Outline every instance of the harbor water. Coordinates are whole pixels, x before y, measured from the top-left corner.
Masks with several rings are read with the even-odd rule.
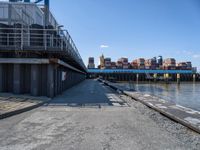
[[[156,96],[163,99],[185,107],[194,109],[195,110],[200,111],[200,83],[183,83],[179,84],[173,83],[168,84],[162,83],[120,83],[121,84],[125,84],[125,86],[135,90],[141,92],[152,95]]]

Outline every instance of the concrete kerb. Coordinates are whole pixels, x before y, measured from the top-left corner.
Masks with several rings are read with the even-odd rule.
[[[12,117],[12,116],[20,114],[34,109],[39,107],[45,104],[45,103],[49,103],[52,99],[50,98],[46,98],[46,100],[43,100],[43,101],[31,106],[26,107],[19,109],[8,112],[1,114],[0,115],[0,120],[10,117]],[[31,98],[37,99],[37,97],[35,97],[31,96]],[[40,100],[44,98],[38,97],[38,100]],[[16,97],[16,98],[19,97],[23,96],[21,95],[17,96]]]
[[[119,88],[109,84],[108,82],[100,80],[97,80],[103,83],[111,88],[117,90],[115,91],[120,91],[125,95],[137,101],[138,101],[148,107],[158,112],[164,116],[174,121],[183,125],[196,132],[200,134],[200,128],[197,127],[192,125],[193,124],[190,124],[187,122],[179,118],[174,115],[163,110],[155,107],[152,105],[150,105],[144,101],[137,98],[132,95],[131,95],[125,91],[121,89],[119,89]]]

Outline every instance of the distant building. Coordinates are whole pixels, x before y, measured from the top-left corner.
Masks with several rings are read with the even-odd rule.
[[[100,57],[100,64],[99,68],[102,69],[106,68],[105,67],[105,63],[104,56],[103,53]]]
[[[95,67],[94,61],[94,57],[89,57],[88,62],[88,69],[94,69]]]

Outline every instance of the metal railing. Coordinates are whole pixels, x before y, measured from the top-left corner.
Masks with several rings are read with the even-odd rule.
[[[0,45],[1,49],[3,48],[7,48],[12,47],[13,50],[34,50],[55,51],[63,51],[65,52],[74,60],[86,70],[86,68],[78,51],[71,37],[67,31],[67,30],[48,29],[18,28],[0,28]]]

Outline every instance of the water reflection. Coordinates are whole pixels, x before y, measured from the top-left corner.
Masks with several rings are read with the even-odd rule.
[[[200,111],[200,84],[198,83],[187,83],[175,84],[177,83],[171,84],[163,84],[159,83],[155,84],[137,84],[137,83],[133,86],[135,90],[146,93],[155,95],[168,101],[176,103],[176,104],[191,108],[196,110]]]

